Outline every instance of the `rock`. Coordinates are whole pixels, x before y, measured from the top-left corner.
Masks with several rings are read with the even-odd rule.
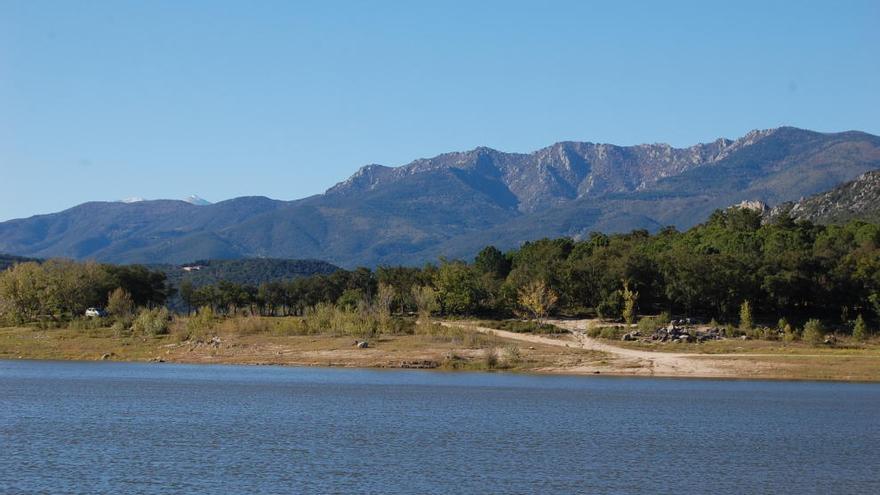
[[[369,347],[369,345],[367,341],[361,341],[357,343],[357,348],[364,349]]]
[[[101,360],[108,360],[111,358],[112,354],[108,353],[106,353],[101,356]]]
[[[431,369],[439,367],[439,363],[435,361],[431,360],[421,360],[417,361],[402,361],[399,366],[400,368],[417,369]]]
[[[745,335],[743,335],[739,337],[741,338],[739,339],[744,340],[749,340],[749,336]]]
[[[824,344],[828,345],[832,345],[836,344],[836,338],[833,334],[829,334],[824,337]]]
[[[219,347],[222,342],[222,341],[219,337],[215,336],[213,336],[209,342],[210,345],[214,347]]]

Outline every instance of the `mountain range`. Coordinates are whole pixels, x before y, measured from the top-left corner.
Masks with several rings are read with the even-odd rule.
[[[0,252],[33,257],[64,257],[124,263],[182,263],[197,259],[230,259],[252,257],[321,259],[344,267],[423,263],[440,257],[470,257],[487,244],[509,249],[534,238],[562,236],[582,237],[593,231],[618,232],[641,228],[653,230],[669,225],[684,229],[704,220],[713,210],[751,199],[775,205],[826,191],[880,167],[880,137],[860,132],[822,133],[789,127],[751,132],[736,140],[722,139],[681,149],[663,144],[623,146],[585,142],[560,142],[531,153],[507,153],[484,147],[421,159],[396,168],[369,164],[322,194],[288,202],[261,197],[244,197],[198,206],[184,201],[159,200],[128,203],[88,202],[61,212],[0,223]]]

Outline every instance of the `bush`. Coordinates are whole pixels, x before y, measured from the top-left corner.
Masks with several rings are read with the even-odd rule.
[[[740,310],[740,321],[739,328],[746,332],[752,330],[753,326],[751,306],[748,300],[747,300],[742,303]]]
[[[361,338],[368,338],[378,334],[378,320],[362,305],[357,310],[346,307],[338,307],[332,304],[320,303],[305,310],[303,320],[309,334],[328,333],[340,335],[349,335]]]
[[[644,335],[648,335],[653,334],[653,332],[668,325],[670,321],[669,314],[664,312],[657,316],[646,316],[639,319],[637,326],[639,332],[640,332]]]
[[[596,310],[600,318],[607,319],[611,319],[615,320],[620,318],[622,314],[624,303],[622,295],[619,290],[615,290],[601,301]]]
[[[863,341],[867,340],[868,336],[868,331],[864,320],[861,314],[860,314],[854,323],[853,332],[853,339],[857,341]]]
[[[111,329],[116,337],[122,337],[128,335],[130,331],[129,325],[125,325],[127,324],[119,319],[112,324]]]
[[[619,340],[628,329],[623,327],[603,326],[597,326],[595,327],[590,327],[587,331],[587,335],[592,338],[600,338],[612,340]]]
[[[92,330],[103,327],[106,323],[103,318],[95,317],[78,317],[72,319],[68,324],[68,328],[74,330]]]
[[[163,335],[168,333],[170,314],[166,307],[161,307],[150,310],[145,308],[140,311],[134,321],[131,328],[134,333],[151,336],[156,336]]]
[[[513,343],[508,343],[510,344],[505,345],[503,351],[506,366],[513,366],[519,363],[522,357],[520,349],[518,345]]]
[[[531,320],[526,321],[520,320],[490,320],[480,322],[481,326],[518,333],[554,334],[568,333],[568,331],[551,324],[545,323],[541,323]]]
[[[744,334],[740,329],[729,324],[724,327],[724,335],[728,338],[734,338]]]
[[[204,306],[197,310],[195,314],[186,319],[186,323],[184,329],[184,333],[181,337],[181,340],[203,340],[207,333],[213,329],[216,324],[216,318],[213,309],[209,306]]]
[[[783,338],[784,342],[788,342],[788,343],[797,341],[799,339],[799,335],[797,331],[789,324],[785,322],[785,326],[783,328]]]
[[[824,329],[821,322],[816,319],[811,319],[805,323],[803,334],[804,341],[814,346],[821,344],[823,342],[824,334]]]
[[[492,369],[497,367],[499,362],[499,355],[497,347],[493,346],[485,349],[484,354],[484,361],[487,368]]]
[[[228,319],[223,322],[222,329],[229,332],[241,335],[250,335],[271,332],[272,326],[269,320],[258,316],[251,315],[249,316],[240,316]]]
[[[121,288],[117,288],[109,294],[106,310],[118,321],[129,322],[133,313],[135,308],[132,297],[130,293]]]

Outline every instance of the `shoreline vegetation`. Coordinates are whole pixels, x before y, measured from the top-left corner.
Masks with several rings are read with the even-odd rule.
[[[138,333],[120,334],[101,320],[85,320],[68,328],[42,329],[31,326],[0,328],[0,359],[93,360],[222,364],[312,366],[480,371],[503,371],[558,374],[710,378],[857,381],[880,381],[880,341],[873,338],[861,343],[843,336],[832,344],[816,346],[800,341],[725,338],[703,343],[632,342],[589,336],[592,328],[607,328],[609,321],[576,319],[541,322],[518,320],[447,320],[418,323],[415,318],[394,317],[400,330],[393,333],[378,333],[367,338],[348,332],[309,332],[304,317],[269,317],[249,316],[201,318],[181,316],[170,319],[167,331],[153,335]]]
[[[580,241],[568,238],[535,240],[505,253],[489,245],[470,262],[441,259],[438,265],[361,268],[264,282],[257,286],[224,280],[200,286],[185,278],[174,286],[163,272],[136,265],[122,266],[65,260],[19,261],[0,273],[0,358],[98,359],[527,371],[560,373],[880,381],[880,341],[872,331],[880,326],[880,225],[854,221],[842,226],[820,226],[781,217],[767,223],[756,210],[734,208],[716,212],[704,223],[682,233],[668,227],[653,235],[645,231],[611,235],[595,233]]]

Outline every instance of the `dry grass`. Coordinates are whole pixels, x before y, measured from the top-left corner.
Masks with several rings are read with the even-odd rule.
[[[728,339],[686,344],[667,342],[614,341],[609,343],[622,347],[649,351],[704,354],[768,354],[791,355],[860,355],[880,357],[880,340],[874,339],[865,343],[856,342],[846,339],[839,339],[837,344],[812,346],[801,341],[791,342],[785,342],[781,340],[743,340],[732,338]]]
[[[570,365],[582,365],[602,357],[595,353],[581,350],[538,345],[524,348],[519,344],[458,327],[452,328],[433,326],[421,329],[411,335],[379,335],[369,339],[369,348],[361,349],[355,347],[355,337],[330,334],[298,335],[299,324],[292,318],[271,318],[243,321],[219,320],[198,335],[186,330],[185,320],[172,322],[170,334],[152,337],[118,335],[109,328],[88,330],[16,328],[0,328],[0,359],[19,359],[99,360],[106,354],[111,360],[128,361],[143,361],[159,359],[171,362],[256,364],[362,367],[407,367],[417,363],[448,369],[476,370],[495,369],[526,371]],[[490,367],[485,357],[489,349],[499,357]]]

